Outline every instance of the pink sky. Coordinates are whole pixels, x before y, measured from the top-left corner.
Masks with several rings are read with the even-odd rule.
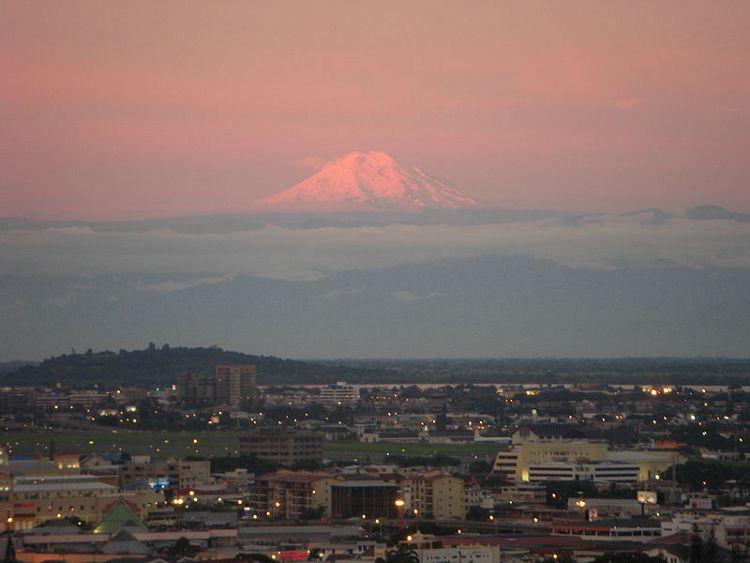
[[[0,19],[0,215],[57,218],[117,219],[244,211],[258,198],[293,185],[311,172],[298,163],[331,158],[353,150],[382,150],[444,178],[470,195],[500,207],[614,211],[656,206],[690,206],[709,202],[750,212],[750,3],[742,1],[572,2],[361,2],[348,0],[317,2],[42,2],[11,0],[4,2]]]

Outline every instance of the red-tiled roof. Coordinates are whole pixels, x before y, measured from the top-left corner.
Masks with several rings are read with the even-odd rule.
[[[299,483],[311,483],[318,480],[328,478],[333,478],[330,474],[324,473],[313,474],[309,473],[290,473],[278,472],[269,474],[262,475],[255,478],[256,481],[273,481]]]

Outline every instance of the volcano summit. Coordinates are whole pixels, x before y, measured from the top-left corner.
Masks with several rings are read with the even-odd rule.
[[[478,206],[478,202],[442,181],[430,176],[415,166],[400,163],[384,152],[372,151],[368,152],[353,152],[330,162],[309,178],[288,189],[257,201],[256,205],[263,208],[296,211],[347,211],[351,210],[412,211],[431,209],[454,209]]]

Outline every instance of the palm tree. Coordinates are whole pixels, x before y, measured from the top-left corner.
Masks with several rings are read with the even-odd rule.
[[[419,563],[419,557],[415,550],[406,544],[401,544],[397,549],[387,552],[385,559],[381,558],[376,559],[376,563]]]

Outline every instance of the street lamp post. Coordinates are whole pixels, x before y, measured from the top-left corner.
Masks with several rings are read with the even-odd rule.
[[[396,516],[397,518],[401,518],[402,514],[402,509],[403,511],[405,505],[405,501],[403,499],[399,498],[394,501],[394,505],[396,508]]]
[[[581,513],[584,520],[587,520],[586,515],[586,504],[587,504],[584,498],[580,497],[575,501],[576,508],[577,507]]]

